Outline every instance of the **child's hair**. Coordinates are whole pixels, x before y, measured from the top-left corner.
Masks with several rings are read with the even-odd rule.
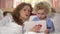
[[[40,2],[36,4],[35,5],[34,9],[36,12],[41,9],[45,9],[45,12],[48,13],[49,13],[50,9],[50,4],[46,2]]]
[[[53,13],[57,13],[56,12],[55,8],[51,8],[51,12]]]

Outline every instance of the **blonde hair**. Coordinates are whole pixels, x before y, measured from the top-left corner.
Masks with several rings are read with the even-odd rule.
[[[41,9],[45,9],[45,12],[48,13],[49,13],[50,9],[50,4],[44,1],[45,2],[39,2],[37,5],[36,3],[34,9],[36,12]]]

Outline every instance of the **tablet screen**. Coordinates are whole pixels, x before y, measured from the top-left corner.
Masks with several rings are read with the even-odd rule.
[[[42,25],[42,29],[41,27],[40,32],[44,32],[44,31],[46,28],[46,21],[27,21],[23,24],[25,24],[24,29],[27,31],[35,26],[35,25],[40,24]]]

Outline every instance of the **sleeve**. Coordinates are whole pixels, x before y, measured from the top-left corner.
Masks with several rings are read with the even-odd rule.
[[[46,19],[46,22],[47,26],[46,24],[48,31],[49,29],[49,33],[55,32],[53,31],[55,30],[54,27],[53,21],[51,21],[51,20],[48,16]]]
[[[51,33],[55,31],[53,21],[52,23],[51,21],[50,26],[52,28],[48,29],[49,31],[49,33]]]

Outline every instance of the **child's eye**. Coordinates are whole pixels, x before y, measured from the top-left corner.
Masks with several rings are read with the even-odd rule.
[[[39,13],[37,14],[44,15],[45,15],[45,13]]]
[[[42,13],[42,15],[45,15],[45,13]]]
[[[38,14],[40,14],[39,12]]]

